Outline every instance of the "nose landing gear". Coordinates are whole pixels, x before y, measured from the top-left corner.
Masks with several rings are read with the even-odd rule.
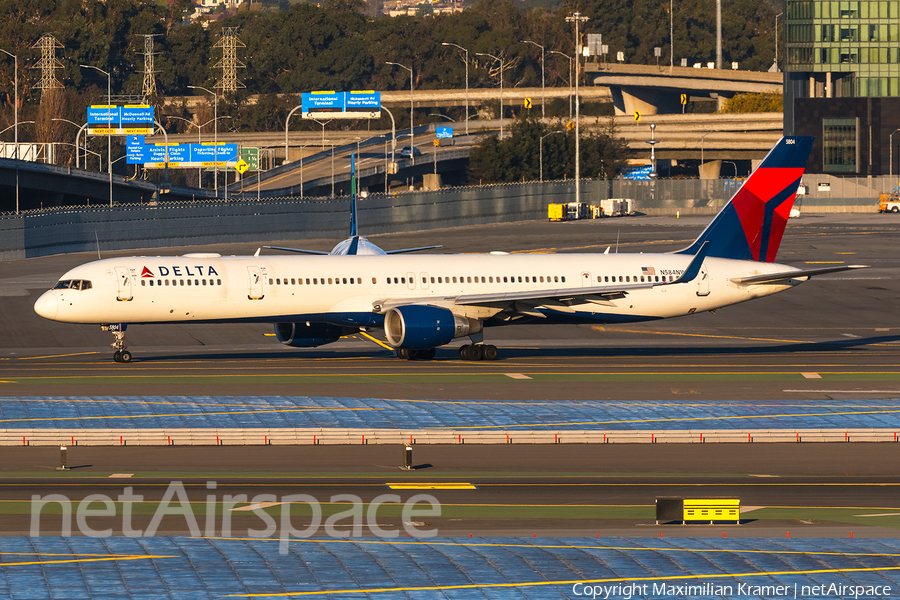
[[[125,324],[113,324],[100,326],[103,330],[108,331],[113,334],[115,341],[110,345],[114,350],[113,358],[115,362],[128,363],[132,362],[132,355],[126,348],[124,339],[126,326]]]

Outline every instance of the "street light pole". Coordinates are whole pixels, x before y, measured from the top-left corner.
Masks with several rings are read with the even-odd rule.
[[[476,55],[481,56],[487,56],[500,63],[500,139],[502,142],[503,136],[503,60],[496,56],[486,53],[476,53]]]
[[[108,122],[107,134],[108,142],[108,164],[109,186],[110,207],[113,207],[113,189],[112,168],[111,145],[111,111],[112,107],[111,98],[111,76],[109,72],[103,70],[98,67],[89,65],[80,65],[81,67],[94,69],[106,75],[108,80],[107,108]]]
[[[541,56],[542,78],[542,119],[545,118],[545,81],[544,77],[545,69],[544,71],[545,50],[544,46],[530,40],[523,40],[523,43],[526,43],[534,45],[540,48],[542,53]]]
[[[466,114],[465,125],[466,135],[469,135],[468,123],[469,121],[469,95],[468,91],[469,87],[468,82],[469,78],[468,71],[468,50],[465,48],[454,43],[441,42],[443,46],[453,46],[464,51],[466,56],[464,63],[465,63],[465,92]]]
[[[410,123],[411,153],[411,164],[415,166],[415,155],[414,132],[414,107],[413,84],[413,70],[411,66],[407,67],[401,64],[392,62],[386,62],[386,64],[400,67],[410,72]]]
[[[217,122],[218,118],[217,113],[217,104],[218,94],[200,86],[186,86],[190,89],[199,89],[213,95],[214,97],[214,177],[214,189],[217,198],[218,196],[218,154],[217,131]],[[226,180],[225,194],[227,200],[227,182]]]
[[[76,138],[75,149],[76,147],[76,168],[80,168],[80,149],[79,142],[82,132],[87,127],[87,123],[80,125],[70,120],[61,118],[52,118],[51,121],[56,121],[67,122],[79,128]],[[98,170],[102,170],[102,161],[99,157],[98,153]],[[86,155],[88,151],[86,147],[84,148],[85,154],[85,168],[87,168],[87,162]]]
[[[576,203],[580,203],[580,139],[579,116],[580,112],[579,101],[579,74],[576,69],[575,78],[575,155],[575,177]],[[586,22],[589,17],[582,16],[580,12],[576,12],[566,18],[566,21],[575,23],[575,59],[578,60],[580,52],[579,37],[579,27],[580,23]],[[577,65],[580,67],[580,60]]]
[[[892,155],[893,145],[892,138],[895,132],[900,131],[900,129],[896,129],[889,135],[889,177],[892,177],[892,170],[893,162]]]
[[[550,51],[549,54],[557,54],[562,56],[568,59],[569,63],[569,104],[570,112],[569,119],[572,120],[572,79],[573,65],[574,59],[566,54],[558,51]]]
[[[15,89],[14,102],[14,122],[15,132],[14,130],[15,142],[14,159],[16,162],[16,214],[18,214],[20,209],[19,194],[20,189],[19,184],[18,151],[19,147],[18,140],[18,88],[17,77],[18,73],[17,60],[17,56],[1,48],[0,51],[14,58],[14,85]]]

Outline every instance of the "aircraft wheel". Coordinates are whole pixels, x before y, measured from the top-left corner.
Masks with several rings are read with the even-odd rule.
[[[465,358],[471,361],[478,361],[482,360],[483,354],[483,346],[475,344],[468,347]]]
[[[421,351],[416,349],[410,349],[406,351],[409,360],[417,360],[421,359]]]
[[[431,360],[435,358],[436,352],[436,348],[428,348],[430,349],[420,350],[419,353],[419,358],[422,360]]]
[[[410,357],[409,350],[401,348],[397,348],[396,351],[397,358],[403,359],[407,359],[407,361]]]
[[[121,357],[122,352],[118,350],[114,352],[113,358],[115,362],[122,362]]]
[[[470,347],[470,345],[466,344],[459,348],[459,358],[462,360],[469,360],[468,357],[468,350]]]
[[[499,355],[499,351],[496,346],[492,345],[485,345],[483,348],[483,356],[485,360],[493,361],[498,359]]]
[[[130,363],[132,360],[132,355],[129,351],[125,350],[124,350],[119,353],[119,362],[126,363]]]

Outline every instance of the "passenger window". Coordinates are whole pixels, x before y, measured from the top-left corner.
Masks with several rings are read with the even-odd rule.
[[[540,276],[540,282],[543,283],[544,281],[544,277],[542,276]]]
[[[207,280],[205,279],[202,280],[202,285],[205,286],[207,285]]]
[[[217,280],[217,285],[222,285],[221,279],[217,279],[216,282]]]
[[[644,276],[641,276],[640,279],[641,282],[644,282]]]
[[[559,278],[558,276],[554,276],[554,282],[559,282]]]
[[[491,277],[493,276],[489,277],[489,282],[492,283],[493,283],[493,277]]]
[[[394,277],[394,282],[395,284],[399,283],[398,278],[396,277]]]
[[[291,281],[291,285],[295,285],[296,283],[296,282],[295,278],[291,278],[290,283]]]
[[[453,277],[452,280],[453,283],[457,283],[457,278],[455,277]]]
[[[335,284],[339,284],[341,283],[341,279],[339,278],[335,278],[334,281]]]
[[[141,280],[141,285],[144,286],[146,285],[146,280]],[[152,285],[152,281],[151,279],[151,283]]]
[[[503,280],[504,283],[508,283],[508,278],[506,277],[504,277]]]
[[[470,277],[467,278],[467,283],[472,283],[472,278]]]
[[[522,282],[522,278],[520,275],[518,278],[518,282]]]
[[[347,284],[347,279],[345,278],[343,278],[343,283],[346,284]]]
[[[377,282],[375,277],[372,278],[372,283],[374,284],[378,283]]]
[[[481,278],[481,282],[484,283],[486,282],[486,279],[483,275]]]
[[[564,282],[566,281],[565,276],[561,276],[561,281]]]
[[[443,281],[442,277],[438,277],[437,280],[438,278],[438,283],[443,283]]]
[[[192,284],[191,280],[188,279],[187,281],[187,285],[189,286],[193,285]]]
[[[269,280],[269,285],[273,285],[273,280],[271,277]]]
[[[328,278],[328,284],[331,285],[332,285],[333,281],[332,283],[332,278]]]
[[[317,278],[313,278],[313,283],[314,285],[318,285],[318,280]]]
[[[630,282],[630,276],[626,276],[625,278],[626,282]]]
[[[406,282],[406,278],[404,277],[401,278],[401,283],[405,284]]]

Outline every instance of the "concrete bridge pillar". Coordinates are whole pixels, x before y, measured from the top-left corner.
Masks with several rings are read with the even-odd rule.
[[[719,179],[721,174],[722,160],[715,160],[713,161],[709,161],[700,165],[699,170],[700,179]]]
[[[610,86],[616,115],[633,115],[636,111],[640,111],[642,115],[681,113],[680,94],[664,88],[633,87],[619,86]]]

